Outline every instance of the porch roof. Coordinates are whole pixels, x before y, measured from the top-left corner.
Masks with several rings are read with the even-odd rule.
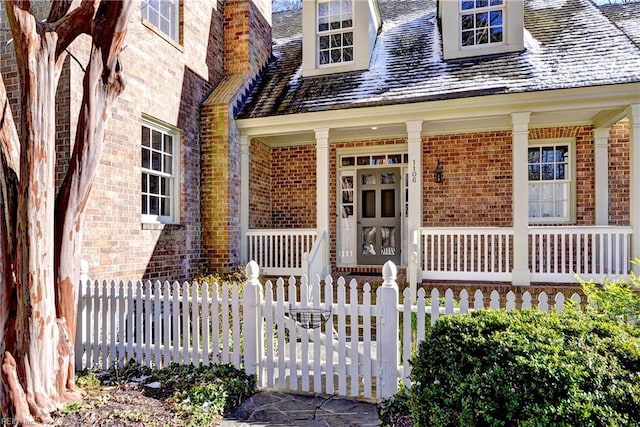
[[[379,0],[380,10],[384,22],[373,53],[369,70],[314,77],[301,77],[302,48],[301,11],[290,11],[274,14],[274,57],[237,118],[244,119],[365,107],[395,105],[439,100],[469,98],[487,95],[524,93],[640,82],[640,47],[629,38],[640,25],[640,21],[631,19],[622,27],[618,27],[589,0],[553,1],[525,0],[525,50],[521,52],[445,61],[441,57],[440,35],[436,17],[436,2],[432,0]]]

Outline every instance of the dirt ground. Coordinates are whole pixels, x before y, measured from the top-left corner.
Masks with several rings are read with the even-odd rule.
[[[145,394],[140,386],[134,385],[118,385],[116,386],[103,386],[86,392],[83,402],[78,405],[68,405],[64,413],[60,412],[54,415],[54,425],[58,426],[73,427],[95,426],[106,427],[124,426],[128,427],[139,426],[149,427],[154,426],[184,426],[188,425],[178,414],[172,411],[170,403],[166,400],[151,397]]]

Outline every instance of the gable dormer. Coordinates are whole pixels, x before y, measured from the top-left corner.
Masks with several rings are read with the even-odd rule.
[[[377,34],[382,23],[378,7],[377,0],[303,0],[303,76],[312,76],[368,69]]]
[[[437,3],[441,29],[444,59],[451,59],[518,51],[524,50],[524,11],[523,0],[441,0]]]

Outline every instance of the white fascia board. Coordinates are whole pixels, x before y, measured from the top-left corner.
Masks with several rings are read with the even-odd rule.
[[[336,128],[366,126],[376,126],[388,124],[403,123],[409,120],[437,121],[444,120],[459,120],[511,114],[515,112],[525,111],[533,113],[539,112],[599,109],[616,109],[640,102],[640,83],[625,84],[565,89],[546,91],[493,95],[424,102],[344,109],[236,120],[237,125],[241,133],[252,137],[303,132],[320,127]]]

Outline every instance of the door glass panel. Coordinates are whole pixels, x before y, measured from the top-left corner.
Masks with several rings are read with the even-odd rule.
[[[382,173],[381,176],[381,183],[384,184],[394,184],[395,182],[395,173]]]
[[[376,255],[375,246],[376,248],[376,227],[362,227],[362,255]]]
[[[382,241],[381,254],[384,255],[395,255],[396,253],[395,227],[381,227],[381,237]]]
[[[374,174],[363,174],[362,177],[362,185],[375,185],[376,183],[376,175]]]
[[[375,218],[376,197],[375,190],[366,190],[362,192],[362,218]]]
[[[389,218],[390,217],[395,217],[395,189],[387,189],[385,190],[381,190],[381,216]]]

